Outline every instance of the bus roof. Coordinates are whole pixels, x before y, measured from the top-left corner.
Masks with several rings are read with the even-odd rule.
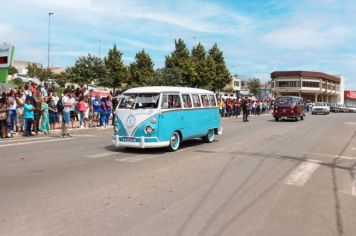
[[[214,94],[214,93],[208,90],[201,89],[195,88],[183,87],[163,86],[149,86],[147,87],[138,87],[127,90],[124,93],[128,94],[133,93],[152,93],[171,92],[190,93],[209,94]]]

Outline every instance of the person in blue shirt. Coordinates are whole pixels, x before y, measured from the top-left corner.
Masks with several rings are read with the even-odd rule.
[[[35,108],[31,103],[31,99],[27,98],[26,101],[26,102],[24,105],[24,113],[25,125],[25,129],[24,136],[33,136],[32,132],[31,134],[31,129],[34,119],[34,112]]]
[[[96,122],[96,125],[99,126],[100,117],[101,107],[101,103],[102,103],[99,96],[97,95],[96,94],[95,98],[92,103],[93,105],[93,121]]]

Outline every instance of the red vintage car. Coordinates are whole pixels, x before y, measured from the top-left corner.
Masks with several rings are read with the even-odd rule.
[[[303,120],[305,115],[305,110],[303,98],[294,96],[283,96],[276,99],[274,104],[273,115],[273,116],[277,122],[281,119],[285,118],[289,119],[293,119],[297,121],[300,119]]]

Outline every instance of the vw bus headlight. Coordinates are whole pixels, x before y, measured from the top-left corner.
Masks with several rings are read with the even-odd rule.
[[[152,134],[154,131],[154,129],[150,126],[146,126],[145,128],[145,132],[148,134]]]
[[[119,130],[118,126],[115,125],[114,128],[114,132],[117,133],[119,132]]]

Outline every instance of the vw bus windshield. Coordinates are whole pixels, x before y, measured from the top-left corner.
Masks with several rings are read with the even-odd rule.
[[[118,106],[118,108],[129,109],[153,109],[158,108],[159,98],[159,94],[155,93],[151,94],[144,93],[146,94],[127,94],[123,95]]]
[[[277,99],[276,102],[278,104],[293,104],[297,103],[297,98],[291,97],[281,97]]]

